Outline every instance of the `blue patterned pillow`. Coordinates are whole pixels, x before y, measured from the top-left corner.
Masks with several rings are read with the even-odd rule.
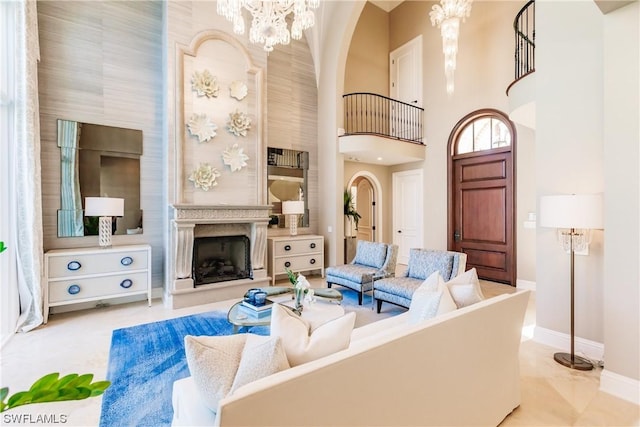
[[[407,276],[409,277],[423,280],[430,276],[433,272],[438,271],[443,278],[451,277],[451,274],[454,260],[453,255],[442,251],[435,251],[416,249],[411,249],[409,258]]]
[[[387,248],[387,244],[364,241],[358,241],[355,259],[354,259],[353,263],[372,267],[379,268],[383,266],[386,256]]]

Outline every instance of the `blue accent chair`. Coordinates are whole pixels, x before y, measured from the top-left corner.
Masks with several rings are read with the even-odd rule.
[[[377,312],[380,313],[382,302],[387,302],[407,308],[410,306],[413,293],[433,272],[438,271],[446,283],[447,282],[465,271],[467,257],[465,253],[449,251],[418,249],[411,249],[407,268],[403,276],[380,279],[375,282],[373,293],[377,303]]]
[[[376,280],[386,277],[391,277],[395,276],[395,272],[398,249],[397,245],[382,243],[363,241],[357,241],[356,255],[350,264],[330,267],[326,269],[326,279],[329,289],[334,284],[343,286],[354,290],[358,292],[358,302],[361,306],[364,292],[371,291],[373,286],[372,282],[375,274]]]

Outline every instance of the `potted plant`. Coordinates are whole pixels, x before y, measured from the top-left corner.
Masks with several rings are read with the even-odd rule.
[[[345,221],[345,237],[351,237],[353,229],[351,225],[352,221],[354,223],[357,230],[359,220],[361,216],[356,210],[354,204],[353,195],[349,189],[345,189],[344,194],[344,212],[345,218],[349,221]]]

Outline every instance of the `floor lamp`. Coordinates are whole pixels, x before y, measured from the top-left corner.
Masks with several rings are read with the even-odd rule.
[[[304,205],[304,201],[282,201],[282,213],[289,216],[290,235],[293,236],[297,235],[297,231],[298,215],[304,214],[305,210]]]
[[[124,206],[124,199],[120,198],[98,197],[85,197],[85,216],[99,216],[99,246],[103,248],[107,248],[111,247],[112,223],[112,216],[123,216]]]
[[[571,346],[570,353],[559,352],[554,354],[555,361],[569,368],[580,370],[590,370],[594,367],[591,362],[584,358],[575,355],[574,346],[574,261],[575,251],[583,251],[588,247],[590,239],[590,229],[603,229],[603,208],[601,195],[554,195],[550,196],[541,196],[540,201],[540,226],[558,229],[559,237],[565,251],[569,251],[570,255],[571,319]]]

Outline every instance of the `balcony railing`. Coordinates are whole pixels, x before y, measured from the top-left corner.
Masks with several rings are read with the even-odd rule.
[[[423,123],[424,109],[380,95],[369,93],[352,93],[343,95],[345,118],[344,123],[345,135],[374,135],[422,144],[423,136]]]
[[[535,0],[530,0],[520,11],[517,15],[514,21],[515,41],[515,81],[535,70]]]

